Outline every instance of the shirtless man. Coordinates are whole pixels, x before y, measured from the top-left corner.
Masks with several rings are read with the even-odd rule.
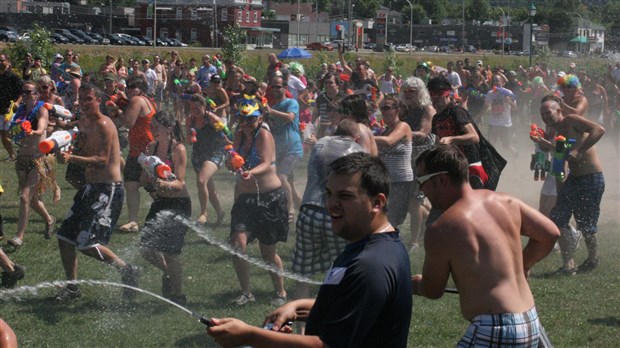
[[[137,286],[138,268],[127,264],[110,249],[105,246],[109,241],[114,227],[120,215],[122,208],[124,192],[120,167],[121,159],[120,147],[116,128],[111,119],[101,113],[99,109],[103,92],[91,85],[82,85],[79,90],[81,113],[90,120],[88,129],[79,129],[86,135],[82,140],[80,156],[65,152],[60,153],[59,159],[60,163],[75,163],[85,167],[85,185],[75,194],[73,206],[57,233],[62,263],[68,280],[77,280],[77,260],[76,249],[91,257],[114,266],[121,272],[123,284]],[[60,290],[56,297],[60,302],[81,296],[78,284],[70,284]],[[130,290],[122,292],[124,298],[131,299],[134,293]]]
[[[539,340],[540,325],[532,294],[528,285],[527,277],[532,267],[552,250],[559,233],[553,222],[531,207],[508,195],[486,190],[475,190],[470,187],[467,160],[457,147],[450,145],[439,145],[435,148],[426,151],[416,160],[416,177],[421,189],[435,208],[443,211],[442,215],[428,227],[425,236],[425,259],[422,273],[412,276],[414,294],[433,299],[440,298],[451,275],[459,292],[461,314],[472,323],[457,346],[517,346],[529,346]],[[529,237],[526,247],[522,250],[521,235]]]
[[[558,86],[563,94],[561,101],[562,112],[566,115],[575,114],[585,117],[588,110],[588,100],[581,92],[581,83],[576,75],[565,75],[558,80]]]
[[[161,109],[161,103],[163,99],[164,94],[164,90],[167,83],[167,79],[166,68],[161,63],[161,59],[157,54],[154,58],[153,70],[157,73],[157,80],[155,88],[155,101]]]
[[[594,146],[604,135],[605,129],[598,124],[576,114],[565,115],[561,99],[555,96],[547,96],[543,98],[540,110],[541,116],[546,125],[555,129],[557,134],[576,141],[570,151],[568,160],[569,174],[564,183],[559,186],[556,206],[551,210],[551,218],[561,230],[560,244],[564,265],[559,271],[571,275],[579,271],[585,272],[593,270],[598,265],[597,242],[596,236],[598,219],[600,214],[600,204],[605,186],[601,163]],[[584,236],[588,251],[588,257],[584,263],[576,269],[573,257],[574,249],[578,242],[570,231],[568,223],[573,214],[577,223],[577,228]],[[553,151],[555,146],[547,140],[538,137],[537,142],[548,151]]]

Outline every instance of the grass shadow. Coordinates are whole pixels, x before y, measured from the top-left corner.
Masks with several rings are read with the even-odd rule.
[[[588,323],[595,325],[598,325],[612,327],[620,327],[620,318],[614,317],[604,317],[606,318],[601,318],[587,319]]]

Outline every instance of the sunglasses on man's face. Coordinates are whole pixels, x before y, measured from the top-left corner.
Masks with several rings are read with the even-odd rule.
[[[22,90],[21,93],[23,95],[27,95],[36,94],[36,91],[27,89],[26,90]]]
[[[385,111],[394,110],[392,109],[396,110],[398,108],[395,106],[388,105],[384,105],[380,107],[381,111]]]

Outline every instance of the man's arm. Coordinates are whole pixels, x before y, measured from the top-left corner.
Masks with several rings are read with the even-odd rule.
[[[523,251],[523,266],[526,277],[533,266],[549,254],[553,248],[556,241],[560,235],[559,229],[551,220],[535,209],[520,201],[518,201],[521,217],[521,234],[528,237],[529,241]]]
[[[427,229],[426,237],[424,241],[425,257],[422,274],[417,274],[412,277],[413,293],[420,296],[426,297],[430,299],[436,299],[443,296],[450,273],[449,255],[446,251],[446,241],[442,239],[441,227],[437,228],[432,226]]]
[[[271,108],[271,106],[267,105],[267,112],[268,112],[270,116],[274,116],[284,120],[289,123],[293,122],[295,119],[299,109],[297,102],[295,100],[295,103],[291,103],[289,109],[293,109],[290,111],[279,111],[275,109]],[[297,105],[296,109],[293,104],[297,104]]]
[[[120,124],[128,128],[132,128],[140,114],[142,108],[143,100],[140,96],[133,96],[130,100],[127,108],[124,112],[120,111],[119,115]]]
[[[435,108],[430,104],[425,107],[425,111],[422,117],[420,126],[420,130],[416,131],[413,131],[413,136],[414,140],[419,139],[421,140],[427,137],[431,133],[432,125],[432,119],[436,113]]]
[[[479,137],[475,129],[471,123],[467,123],[461,127],[462,135],[454,136],[450,136],[444,137],[439,140],[439,143],[444,144],[452,144],[457,146],[461,145],[465,145],[476,144],[479,142]]]
[[[586,133],[588,134],[582,143],[578,145],[571,150],[571,154],[582,154],[597,143],[602,137],[605,133],[605,129],[598,124],[591,121],[586,118],[574,115],[566,116],[569,121],[571,126],[575,129],[581,133]]]
[[[320,348],[327,347],[318,336],[309,336],[294,334],[289,334],[263,329],[249,325],[237,319],[230,318],[218,319],[213,318],[213,321],[216,325],[207,329],[208,334],[214,338],[217,343],[224,347],[229,347],[250,346],[258,348],[262,347],[269,348],[289,347],[312,348]]]
[[[577,105],[573,107],[569,105],[565,102],[564,101],[561,103],[562,113],[565,115],[573,114],[577,114],[583,116],[584,116],[587,110],[588,106],[588,102],[586,98],[582,97],[583,98],[579,98]]]

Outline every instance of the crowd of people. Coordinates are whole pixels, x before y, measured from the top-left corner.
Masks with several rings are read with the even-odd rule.
[[[125,60],[108,55],[97,72],[84,73],[73,50],[57,55],[48,75],[39,57],[27,57],[19,77],[6,54],[0,53],[0,110],[11,116],[0,121],[2,141],[19,179],[19,213],[16,234],[6,242],[15,249],[24,248],[30,208],[46,220],[44,235],[49,240],[55,232],[67,280],[77,280],[77,251],[117,268],[125,285],[137,286],[141,270],[118,257],[107,245],[126,201],[128,221],[118,227],[119,232],[140,233],[139,250],[146,261],[162,271],[162,295],[182,305],[187,301],[182,289],[182,248],[193,205],[186,181],[188,158],[195,172],[199,213],[194,222],[218,227],[226,216],[213,176],[222,166],[235,173],[234,202],[230,215],[230,245],[244,255],[248,245],[257,238],[262,259],[280,271],[284,266],[276,245],[287,242],[291,222],[296,230],[292,261],[293,271],[305,276],[327,273],[315,301],[307,284],[298,283],[291,303],[281,273],[270,272],[274,289],[270,302],[277,309],[267,317],[272,330],[257,330],[235,319],[214,319],[209,332],[223,346],[247,345],[272,347],[299,344],[310,346],[406,346],[413,295],[441,298],[450,274],[459,289],[463,316],[473,324],[458,345],[513,342],[527,346],[542,335],[527,277],[532,267],[552,250],[557,238],[564,262],[558,273],[570,275],[595,269],[599,261],[596,231],[605,184],[595,145],[610,128],[618,146],[620,63],[603,76],[595,78],[571,63],[565,71],[554,71],[543,64],[513,71],[463,59],[440,67],[427,60],[419,62],[411,76],[396,76],[392,66],[379,75],[361,56],[348,63],[341,54],[335,64],[322,64],[316,77],[306,76],[303,64],[282,62],[272,53],[264,77],[252,77],[233,61],[204,54],[200,67],[192,57],[186,64],[175,50],[159,57]],[[539,212],[512,197],[482,189],[494,188],[500,174],[486,167],[484,146],[495,145],[510,159],[519,157],[513,138],[528,125],[546,126],[529,136],[547,165]],[[62,194],[55,175],[56,162],[67,165],[66,179],[76,190],[70,210],[58,229],[40,196],[48,190],[56,203]],[[239,307],[257,300],[252,292],[249,265],[242,257],[232,256],[241,292],[233,301]],[[12,287],[25,276],[25,269],[0,252],[3,287]],[[64,129],[73,131],[72,151],[62,147],[45,154],[38,145],[49,136]],[[408,253],[414,252],[424,239],[425,261],[422,274],[411,277]],[[307,154],[307,185],[301,194],[296,190],[295,173]],[[588,258],[578,267],[572,257],[582,235],[588,250]],[[78,284],[69,284],[55,296],[62,302],[81,295]],[[139,214],[142,187],[153,200],[143,224]],[[303,335],[281,335],[294,320],[308,321]],[[398,232],[409,213],[411,221],[408,239]],[[63,117],[51,105],[62,105],[72,117]],[[571,145],[558,150],[562,135]],[[520,235],[530,238],[522,251]],[[162,171],[150,166],[144,158],[153,160]],[[131,299],[134,292],[123,290],[123,297]],[[215,212],[215,219],[208,215],[209,202]],[[492,251],[478,244],[498,245]],[[576,228],[568,224],[574,215]]]

